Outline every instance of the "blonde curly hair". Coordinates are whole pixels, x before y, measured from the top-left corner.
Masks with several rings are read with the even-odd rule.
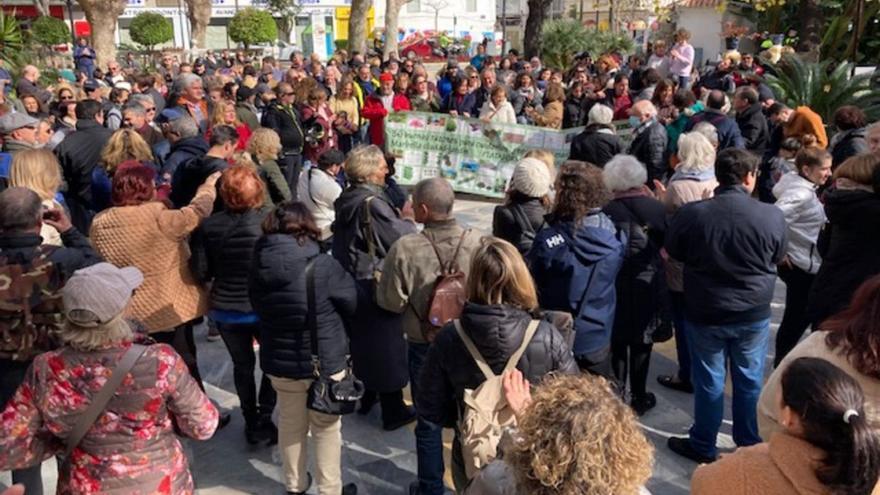
[[[517,439],[505,449],[504,459],[515,471],[518,486],[522,493],[533,495],[636,495],[652,474],[653,448],[640,428],[631,409],[618,398],[604,379],[592,375],[580,374],[549,377],[532,391],[532,401],[519,419]]]
[[[146,141],[140,135],[137,131],[129,128],[121,128],[113,133],[102,151],[100,159],[108,175],[112,176],[118,166],[123,162],[129,160],[136,160],[142,162],[148,162],[153,160],[153,153]]]

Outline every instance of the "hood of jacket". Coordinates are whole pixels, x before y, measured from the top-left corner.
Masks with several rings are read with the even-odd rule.
[[[532,319],[531,315],[522,309],[503,304],[485,305],[466,302],[460,320],[465,331],[488,362],[497,362],[512,354],[522,342],[527,322]]]
[[[194,136],[192,137],[182,139],[174,143],[171,147],[171,152],[181,152],[190,154],[196,156],[200,156],[206,154],[210,147],[203,137],[199,136]]]
[[[756,103],[751,105],[742,111],[737,113],[736,120],[739,121],[747,121],[755,117],[756,114],[762,114],[763,111],[761,103]],[[712,109],[707,109],[706,112],[712,111]],[[763,115],[760,117],[763,118]]]
[[[217,171],[221,171],[228,167],[229,165],[227,161],[221,158],[205,155],[197,156],[196,159],[190,160],[185,162],[180,165],[184,173],[194,173],[199,174],[199,177],[205,177]]]
[[[320,254],[320,250],[318,244],[309,239],[301,246],[292,235],[276,233],[262,236],[256,243],[255,248],[252,275],[252,281],[267,289],[282,287],[298,277],[303,271],[307,259]]]
[[[623,234],[619,232],[610,218],[597,209],[581,220],[577,229],[573,221],[565,221],[556,224],[556,230],[562,233],[571,240],[571,250],[578,260],[585,265],[591,265],[611,255],[620,253],[624,243]]]
[[[775,197],[779,198],[788,192],[797,192],[813,194],[817,187],[813,183],[796,173],[789,173],[781,176],[779,180],[773,188],[772,191]]]
[[[832,224],[859,226],[860,230],[880,232],[880,195],[866,191],[843,189],[835,189],[825,194],[825,208],[827,217]]]
[[[370,196],[383,196],[383,190],[380,186],[371,184],[359,184],[350,187],[343,191],[334,204],[336,212],[336,220],[342,224],[350,224],[358,213],[363,202]]]
[[[837,133],[831,140],[829,144],[829,149],[835,147],[840,143],[846,140],[855,139],[864,139],[866,136],[866,128],[857,128]]]

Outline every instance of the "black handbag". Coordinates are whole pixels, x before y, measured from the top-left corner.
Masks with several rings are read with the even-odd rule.
[[[311,354],[314,376],[314,380],[308,391],[307,404],[308,409],[330,415],[342,415],[354,412],[357,401],[364,397],[365,385],[352,374],[350,356],[346,356],[347,365],[344,376],[336,381],[322,372],[319,354],[317,328],[317,310],[316,306],[314,272],[318,255],[308,261],[305,271],[307,290],[307,324],[310,334]]]

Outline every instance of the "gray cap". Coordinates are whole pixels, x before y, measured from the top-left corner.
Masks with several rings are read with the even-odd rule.
[[[109,263],[103,262],[76,271],[62,288],[63,308],[67,320],[80,327],[96,327],[106,323],[122,313],[128,305],[134,290],[143,283],[143,275],[140,270],[134,267],[119,268]]]
[[[18,129],[25,127],[34,127],[39,123],[38,119],[34,118],[23,112],[16,112],[12,113],[8,113],[0,117],[0,134],[8,134]]]

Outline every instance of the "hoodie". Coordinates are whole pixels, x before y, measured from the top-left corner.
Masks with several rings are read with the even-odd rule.
[[[824,209],[816,194],[816,187],[813,183],[796,173],[790,173],[782,176],[772,190],[777,200],[775,204],[783,213],[787,226],[787,243],[786,254],[791,262],[800,269],[811,274],[817,273],[822,260],[815,245],[820,232],[826,221]]]
[[[212,174],[216,172],[225,170],[228,166],[228,162],[224,159],[206,155],[199,156],[184,163],[177,167],[172,177],[172,189],[170,198],[175,208],[181,208],[187,205],[195,195],[200,185]],[[219,195],[215,207],[216,212],[218,208],[216,207],[220,202]]]
[[[202,136],[198,135],[189,138],[185,138],[172,144],[170,152],[162,164],[161,175],[164,176],[173,177],[178,166],[194,158],[203,156],[207,153],[209,146],[206,140]]]
[[[530,268],[538,290],[539,302],[543,309],[569,312],[574,317],[575,339],[573,348],[575,357],[593,355],[608,348],[613,325],[616,306],[615,280],[623,262],[626,236],[617,230],[610,218],[596,209],[579,222],[552,220],[549,226],[538,233],[528,257]]]

